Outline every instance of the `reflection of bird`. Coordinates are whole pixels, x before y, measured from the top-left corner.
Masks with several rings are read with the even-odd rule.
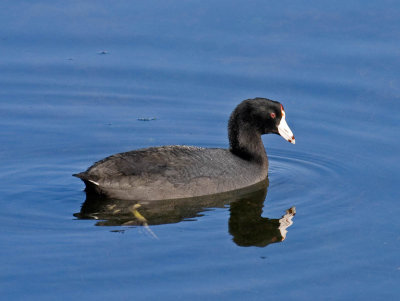
[[[202,216],[202,213],[210,208],[224,208],[230,204],[229,232],[233,237],[233,241],[240,246],[255,246],[264,247],[271,243],[280,242],[285,239],[288,227],[292,224],[292,219],[295,214],[295,207],[290,208],[281,219],[270,219],[261,216],[267,192],[268,180],[245,188],[233,191],[207,196],[169,200],[147,201],[141,202],[125,200],[118,200],[105,198],[86,192],[87,197],[79,213],[73,215],[80,219],[96,219],[96,226],[143,226],[151,236],[157,237],[157,233],[153,233],[151,229],[152,225],[175,223],[190,220]]]
[[[256,200],[262,204],[265,199],[268,184],[268,180],[250,186],[237,190],[206,196],[165,200],[142,201],[113,199],[102,196],[86,191],[86,199],[81,208],[79,213],[74,214],[77,218],[84,219],[94,219],[100,221],[95,225],[104,226],[114,226],[118,225],[127,226],[153,225],[175,223],[203,216],[202,212],[209,210],[209,208],[224,208],[231,203],[236,202],[240,202],[245,199],[249,199]]]
[[[244,199],[238,202],[232,203],[230,208],[229,233],[233,236],[233,240],[237,245],[246,247],[251,246],[265,247],[269,244],[282,241],[286,238],[287,228],[293,224],[292,219],[296,213],[295,207],[286,210],[286,214],[279,219],[272,219],[261,217],[262,212],[263,202],[258,198],[253,198],[251,199]]]
[[[280,226],[279,228],[281,236],[283,241],[286,237],[287,232],[287,228],[291,226],[293,223],[292,219],[296,213],[296,208],[294,207],[292,207],[287,210],[286,209],[286,214],[281,217],[281,219],[279,219]]]
[[[206,148],[183,146],[171,146],[147,148],[113,155],[96,163],[86,171],[75,175],[83,180],[86,185],[86,190],[121,200],[153,200],[183,198],[219,193],[239,189],[256,183],[266,179],[268,172],[268,161],[261,138],[262,134],[273,133],[279,134],[291,143],[295,143],[294,137],[285,120],[285,113],[281,104],[277,102],[263,98],[257,98],[244,101],[238,105],[231,115],[229,122],[229,135],[230,149]]]

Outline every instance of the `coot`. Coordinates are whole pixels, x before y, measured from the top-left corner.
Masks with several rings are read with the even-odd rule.
[[[99,161],[85,171],[74,175],[85,182],[87,192],[122,200],[132,200],[145,201],[184,198],[214,194],[243,188],[265,180],[268,174],[268,159],[261,139],[261,135],[270,133],[279,134],[286,140],[294,144],[295,139],[285,120],[285,112],[281,103],[265,98],[246,99],[238,105],[232,113],[229,120],[228,129],[230,149],[216,148],[205,148],[189,146],[172,146],[152,147],[116,154]]]

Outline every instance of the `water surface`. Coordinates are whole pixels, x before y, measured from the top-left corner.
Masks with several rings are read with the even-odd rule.
[[[146,300],[264,300],[268,298],[295,300],[347,300],[352,299],[395,300],[400,292],[398,180],[400,87],[399,72],[400,5],[395,1],[337,1],[333,3],[314,1],[281,2],[261,1],[182,2],[173,0],[164,2],[49,1],[23,2],[3,1],[0,7],[0,193],[1,252],[0,294],[8,300],[87,300],[140,298]],[[284,103],[288,122],[296,137],[296,146],[273,134],[263,137],[270,160],[269,184],[266,199],[252,207],[234,207],[228,202],[196,208],[196,212],[173,221],[142,226],[113,224],[102,228],[103,220],[76,219],[85,198],[82,182],[70,175],[85,169],[94,162],[110,154],[148,146],[180,144],[208,147],[228,147],[226,125],[230,113],[241,100],[258,96],[271,98]],[[250,220],[279,220],[293,205],[297,209],[284,241],[260,245],[240,243],[235,237],[231,221],[252,208],[262,215],[250,215]]]

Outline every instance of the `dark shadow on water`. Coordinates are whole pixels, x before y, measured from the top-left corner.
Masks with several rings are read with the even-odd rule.
[[[97,226],[145,226],[175,223],[195,219],[202,216],[204,212],[216,208],[224,208],[230,204],[229,232],[233,237],[233,241],[240,246],[253,246],[264,247],[271,243],[280,242],[285,239],[288,227],[293,224],[292,219],[296,212],[294,207],[286,210],[286,214],[280,218],[270,219],[261,216],[264,203],[267,194],[268,180],[266,180],[246,188],[219,194],[200,197],[180,199],[142,202],[111,199],[106,198],[87,192],[85,201],[79,213],[73,215],[79,219],[95,219]]]

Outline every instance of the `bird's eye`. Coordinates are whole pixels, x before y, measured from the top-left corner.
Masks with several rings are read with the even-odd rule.
[[[273,119],[277,118],[276,117],[276,114],[274,113],[270,113],[270,117]]]

